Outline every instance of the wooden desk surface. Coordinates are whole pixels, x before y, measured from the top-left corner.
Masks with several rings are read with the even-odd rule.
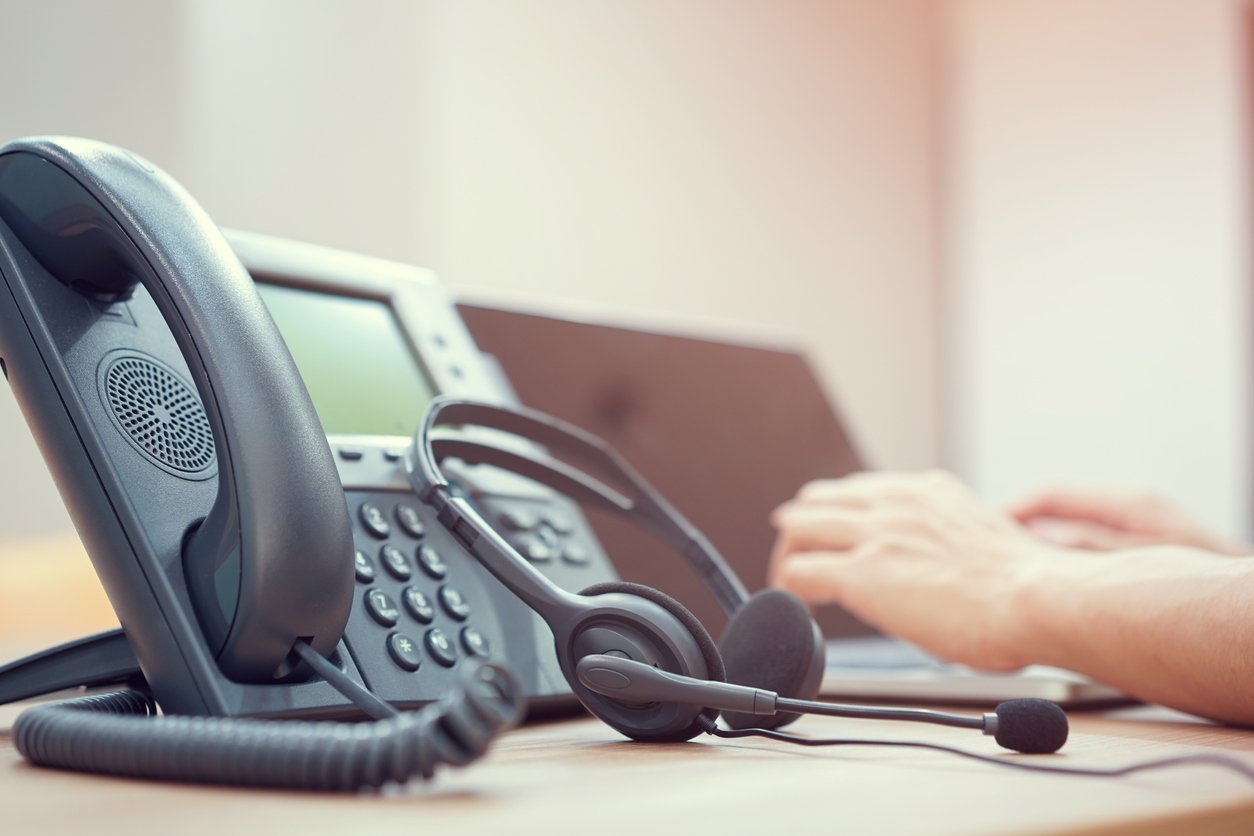
[[[443,772],[434,782],[371,795],[339,796],[160,784],[41,770],[22,763],[7,732],[21,707],[0,707],[0,833],[133,833],[226,834],[277,831],[307,834],[500,833],[586,832],[623,833],[694,831],[778,833],[785,827],[874,834],[1085,833],[1118,834],[1254,834],[1254,786],[1237,775],[1208,766],[1190,766],[1111,780],[1025,773],[927,751],[862,747],[809,749],[768,741],[703,739],[682,745],[631,744],[594,720],[578,719],[531,726],[513,731],[482,761],[469,769]],[[25,561],[31,572],[5,572],[0,595],[0,658],[7,659],[51,642],[109,626],[109,615],[88,581],[64,586],[67,566],[90,572],[80,554],[62,544],[27,545],[1,556]],[[1254,732],[1227,729],[1157,707],[1072,715],[1072,737],[1061,755],[1033,758],[1042,763],[1105,767],[1186,753],[1225,752],[1254,765]],[[994,754],[1001,752],[991,740],[968,730],[871,721],[806,718],[792,728],[807,735],[923,740]],[[44,613],[42,636],[29,630],[35,613]],[[75,594],[85,597],[77,616],[66,596]],[[62,576],[56,585],[45,586],[48,572]]]

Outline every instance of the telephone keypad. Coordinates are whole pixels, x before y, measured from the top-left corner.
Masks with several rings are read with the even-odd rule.
[[[446,667],[450,667],[457,662],[457,650],[442,629],[432,628],[426,632],[425,643],[428,651],[435,660]]]
[[[538,516],[530,510],[515,508],[507,508],[500,515],[500,519],[506,528],[517,531],[528,531],[535,527],[539,522]]]
[[[469,655],[482,658],[488,656],[490,652],[490,646],[487,638],[479,631],[475,627],[467,626],[461,630],[461,642],[463,647]]]
[[[570,517],[564,514],[553,512],[547,512],[542,517],[543,523],[560,535],[571,535],[574,531],[574,525]]]
[[[469,605],[460,592],[453,587],[446,585],[440,588],[437,595],[444,610],[452,617],[459,621],[464,621],[469,617],[471,610]]]
[[[375,565],[369,556],[363,551],[359,549],[355,551],[354,561],[355,563],[355,576],[357,581],[361,583],[369,583],[373,581],[376,575]]]
[[[380,551],[380,558],[388,572],[396,579],[402,581],[409,580],[413,573],[408,559],[403,551],[390,543],[382,547]]]
[[[587,564],[590,559],[588,551],[581,543],[573,542],[568,542],[563,547],[561,551],[563,561],[569,564],[580,566]]]
[[[417,671],[421,666],[421,657],[417,642],[409,636],[399,632],[388,635],[387,646],[389,654],[395,663],[404,670],[411,672]]]
[[[399,504],[396,509],[395,516],[400,527],[404,532],[415,539],[421,540],[425,535],[425,527],[416,508],[406,504]]]
[[[391,529],[384,514],[378,506],[367,502],[361,505],[359,511],[359,517],[367,532],[377,539],[387,539],[391,533]]]
[[[403,598],[406,610],[416,620],[422,624],[429,624],[433,621],[435,614],[434,608],[428,599],[420,590],[412,586],[406,588],[403,593]]]
[[[547,563],[552,561],[555,555],[554,549],[538,538],[529,536],[515,542],[516,546],[525,558],[533,563]]]
[[[381,625],[385,627],[395,626],[400,616],[400,612],[390,597],[380,589],[371,589],[366,594],[365,598],[367,610],[372,618]]]
[[[350,489],[347,495],[355,526],[355,573],[360,586],[345,636],[347,647],[368,686],[383,698],[406,707],[439,698],[454,683],[456,668],[463,660],[484,658],[529,659],[528,654],[551,654],[547,631],[537,623],[521,630],[517,615],[504,618],[503,600],[509,596],[459,543],[435,521],[434,512],[409,491],[381,489]],[[604,579],[608,569],[585,522],[565,505],[529,497],[471,493],[466,494],[541,570],[564,588],[577,590]],[[523,667],[529,693],[551,695],[564,687],[554,659],[542,673]],[[381,448],[368,449],[361,466],[383,459]],[[514,527],[509,529],[503,518],[508,511]],[[522,608],[513,599],[507,606]]]
[[[426,574],[434,580],[443,580],[447,575],[448,567],[441,555],[430,545],[420,547],[417,553],[418,562]]]

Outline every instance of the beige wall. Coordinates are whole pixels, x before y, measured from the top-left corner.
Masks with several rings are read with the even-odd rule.
[[[180,17],[178,6],[159,0],[112,0],[108,4],[87,0],[59,0],[55,4],[8,1],[0,2],[0,78],[4,78],[4,94],[0,98],[0,141],[33,134],[69,134],[97,138],[142,150],[174,172],[185,167],[180,68],[177,37]],[[0,537],[69,530],[70,523],[33,440],[7,385],[0,382]]]
[[[966,0],[955,4],[951,21],[952,91],[948,104],[947,217],[950,285],[948,313],[952,462],[992,500],[1011,500],[1043,483],[1151,486],[1176,496],[1209,524],[1233,534],[1249,527],[1250,352],[1247,180],[1242,3],[1225,0],[1015,0]]]
[[[63,129],[122,141],[164,165],[197,195],[219,223],[366,251],[433,267],[456,289],[572,300],[645,314],[726,322],[808,344],[873,462],[902,468],[931,464],[938,456],[933,196],[935,12],[925,0],[772,3],[748,0],[593,4],[568,0],[529,4],[186,0],[172,4],[127,2],[91,13],[67,40],[61,24],[92,4],[0,3],[5,22],[0,65],[8,78],[54,64],[55,84],[10,87],[0,121],[6,135]],[[43,483],[0,496],[0,532],[64,524]],[[32,474],[37,462],[5,392],[0,398],[0,429],[11,474]]]

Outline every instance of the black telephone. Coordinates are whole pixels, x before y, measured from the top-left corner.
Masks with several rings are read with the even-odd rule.
[[[191,197],[150,163],[124,150],[79,139],[40,138],[10,143],[0,150],[0,360],[122,625],[147,685],[166,713],[234,717],[334,717],[358,712],[353,703],[320,677],[304,676],[293,646],[304,642],[383,699],[403,708],[425,705],[448,691],[465,659],[504,659],[516,671],[533,710],[574,704],[543,623],[464,552],[414,495],[401,467],[401,453],[430,399],[442,393],[508,404],[513,396],[498,369],[478,351],[447,296],[425,270],[250,234],[222,235]],[[457,485],[506,531],[537,568],[561,586],[578,589],[617,577],[576,505],[538,486],[485,467],[457,469]]]

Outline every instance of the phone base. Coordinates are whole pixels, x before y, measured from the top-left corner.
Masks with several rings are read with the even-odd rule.
[[[124,631],[118,628],[78,639],[34,653],[0,667],[0,705],[21,701],[72,688],[124,684],[136,690],[147,690],[146,682]]]

